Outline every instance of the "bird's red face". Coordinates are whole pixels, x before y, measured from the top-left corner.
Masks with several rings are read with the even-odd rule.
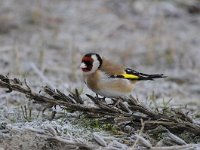
[[[100,67],[102,63],[102,59],[98,54],[94,53],[90,53],[86,54],[85,56],[83,56],[80,67],[83,72],[85,75],[88,74],[94,73],[99,67],[100,69]]]
[[[80,66],[83,72],[88,72],[92,70],[93,65],[93,61],[94,61],[91,56],[84,56],[82,59],[81,66]]]

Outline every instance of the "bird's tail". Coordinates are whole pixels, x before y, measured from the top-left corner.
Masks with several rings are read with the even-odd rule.
[[[137,78],[134,79],[137,80],[153,80],[159,78],[164,78],[168,77],[163,75],[165,74],[147,74],[141,73],[131,69],[128,68],[125,70],[127,74],[133,75],[137,77]]]
[[[139,76],[138,80],[153,80],[159,78],[165,78],[167,77],[162,74],[147,74]]]

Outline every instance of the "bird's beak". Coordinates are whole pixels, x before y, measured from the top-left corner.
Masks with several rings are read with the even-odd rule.
[[[82,62],[80,66],[81,69],[87,68],[86,64]]]

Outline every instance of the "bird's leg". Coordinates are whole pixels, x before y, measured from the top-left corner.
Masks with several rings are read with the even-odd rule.
[[[105,101],[106,97],[103,97],[99,99],[101,99],[101,100]]]
[[[96,92],[96,97],[94,98],[99,98],[98,94]]]
[[[122,100],[120,98],[116,98],[117,101],[116,101],[112,107],[114,107],[119,106],[119,102]]]
[[[94,97],[102,101],[106,101],[105,100],[106,97],[101,97],[103,98],[99,97],[99,96],[96,92],[96,97]]]

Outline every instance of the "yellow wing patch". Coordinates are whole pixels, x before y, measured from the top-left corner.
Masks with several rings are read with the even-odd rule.
[[[128,74],[124,73],[124,74],[121,75],[125,77],[123,78],[130,79],[138,79],[140,77],[132,74]]]

